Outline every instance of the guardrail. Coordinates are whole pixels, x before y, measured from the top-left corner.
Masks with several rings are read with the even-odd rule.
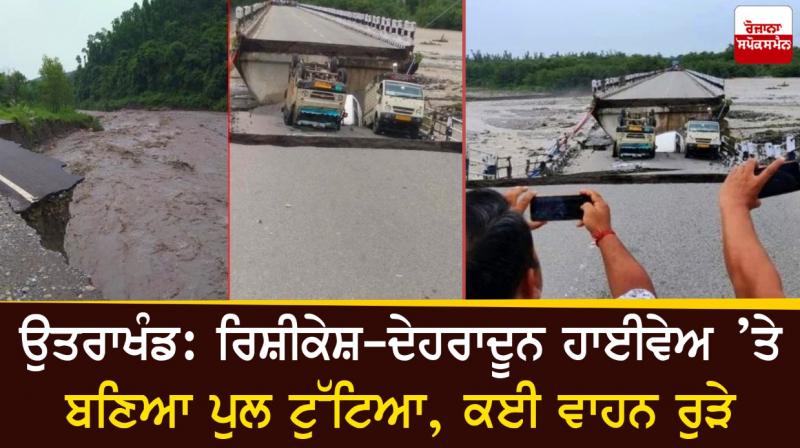
[[[267,6],[270,2],[262,2],[258,3],[255,3],[251,5],[236,7],[234,13],[235,17],[238,21],[242,21],[255,14],[262,9]]]
[[[334,21],[346,27],[375,38],[398,48],[408,48],[414,46],[414,38],[416,30],[416,22],[395,19],[363,13],[341,10],[313,5],[298,3],[297,6],[313,13]]]
[[[431,140],[455,141],[459,142],[463,141],[463,124],[462,120],[455,118],[452,119],[452,126],[450,126],[450,131],[448,136],[447,118],[444,118],[426,116],[423,120],[420,130],[421,134]]]
[[[724,79],[705,74],[691,70],[685,70],[690,74],[711,84],[719,88],[724,90],[725,86],[725,81]]]
[[[234,16],[236,19],[237,33],[242,34],[247,34],[248,30],[247,29],[250,25],[254,24],[260,16],[259,13],[266,13],[266,9],[273,4],[279,4],[279,2],[273,1],[263,1],[265,2],[260,2],[249,5],[236,7],[234,11]]]
[[[599,91],[604,92],[626,86],[638,81],[654,76],[663,72],[665,70],[656,70],[647,72],[635,73],[621,76],[598,79],[593,79],[591,82],[593,94]]]

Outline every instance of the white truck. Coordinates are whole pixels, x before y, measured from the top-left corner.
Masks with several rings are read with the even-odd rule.
[[[423,86],[415,82],[414,76],[396,73],[388,73],[376,77],[366,88],[364,104],[364,122],[365,126],[371,127],[377,135],[385,131],[396,131],[405,133],[413,138],[417,138],[425,115],[424,91]]]
[[[712,158],[718,158],[721,144],[721,136],[719,123],[715,121],[697,120],[689,120],[679,132],[680,137],[677,144],[681,144],[681,142],[687,158],[698,155],[710,156]]]

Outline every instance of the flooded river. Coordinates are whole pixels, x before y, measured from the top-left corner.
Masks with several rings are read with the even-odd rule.
[[[106,299],[224,298],[226,293],[227,164],[226,114],[213,112],[125,110],[96,114],[105,128],[102,132],[78,131],[43,148],[45,154],[64,161],[69,171],[84,176],[85,180],[76,187],[70,207],[71,217],[66,229],[65,248],[70,264],[90,276],[93,283]]]

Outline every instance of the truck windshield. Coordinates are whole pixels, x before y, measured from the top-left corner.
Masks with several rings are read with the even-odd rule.
[[[390,96],[403,97],[408,98],[421,99],[423,98],[422,89],[421,87],[412,85],[392,82],[385,82],[385,93]]]
[[[719,124],[716,122],[692,122],[688,124],[688,130],[692,131],[711,132],[719,132]]]

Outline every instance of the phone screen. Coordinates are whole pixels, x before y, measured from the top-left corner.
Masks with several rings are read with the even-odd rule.
[[[758,197],[763,198],[779,195],[800,190],[800,165],[796,162],[785,162],[761,190]],[[756,174],[760,173],[765,168],[757,167]]]
[[[533,221],[579,220],[583,218],[583,211],[581,207],[585,202],[590,202],[590,198],[585,195],[573,195],[569,196],[550,196],[536,197],[531,204],[530,215]]]

